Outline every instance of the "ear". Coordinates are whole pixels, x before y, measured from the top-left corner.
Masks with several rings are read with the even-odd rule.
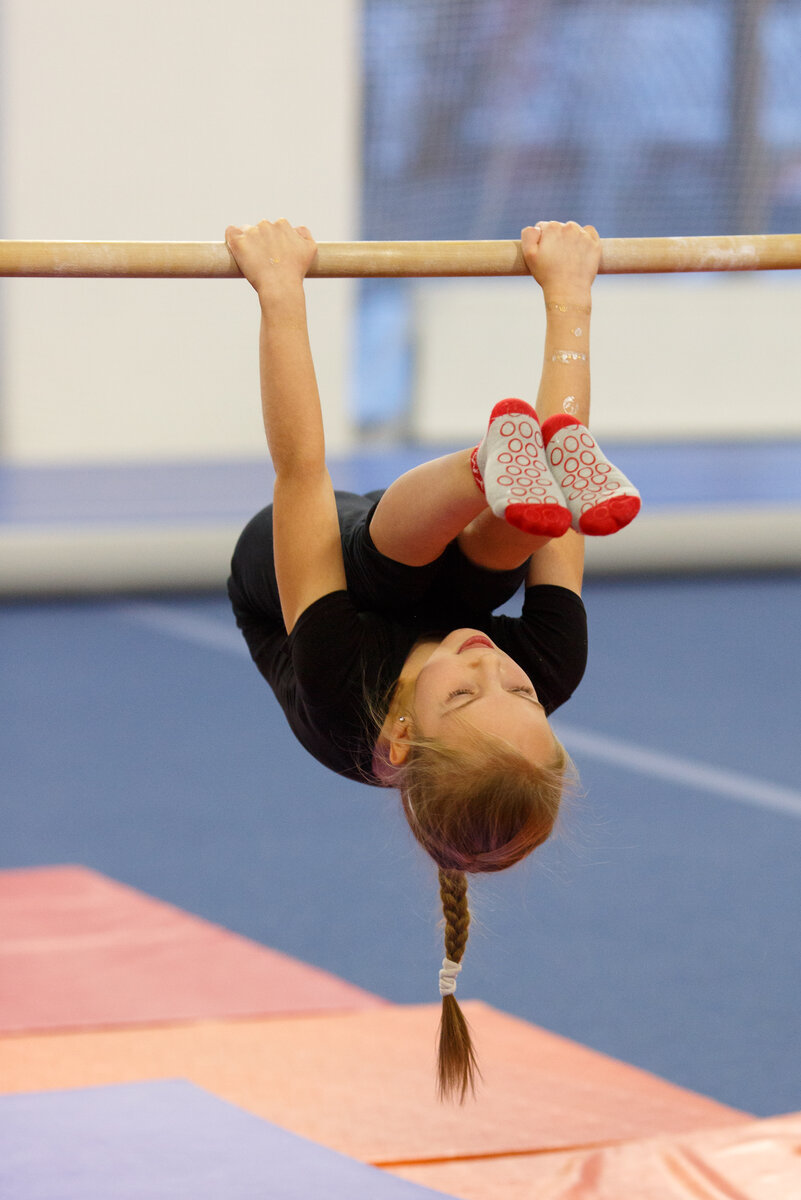
[[[389,759],[392,766],[401,766],[406,761],[410,748],[408,739],[409,735],[408,723],[394,720],[390,734]]]

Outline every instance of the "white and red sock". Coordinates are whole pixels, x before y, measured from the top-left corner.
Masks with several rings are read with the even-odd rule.
[[[572,518],[572,529],[589,535],[602,536],[616,532],[634,519],[641,507],[640,493],[620,470],[609,463],[589,430],[573,416],[560,414],[549,418],[543,423],[542,430],[550,471],[561,489]]]
[[[488,505],[494,514],[527,533],[547,537],[561,537],[571,525],[571,515],[560,490],[549,469],[545,452],[542,432],[534,409],[520,399],[507,399],[496,404],[491,413],[486,435],[471,455],[471,465],[476,482],[486,496]]]

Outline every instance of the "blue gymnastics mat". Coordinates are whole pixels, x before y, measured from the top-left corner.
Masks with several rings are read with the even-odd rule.
[[[443,1193],[407,1182],[297,1136],[240,1109],[181,1079],[52,1092],[0,1096],[0,1196],[9,1200],[182,1200],[304,1200],[321,1196],[331,1200],[442,1200]]]

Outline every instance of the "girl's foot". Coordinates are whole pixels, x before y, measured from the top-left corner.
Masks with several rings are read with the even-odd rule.
[[[574,417],[560,414],[549,418],[543,424],[542,430],[550,471],[562,490],[564,498],[572,516],[572,529],[585,534],[597,536],[612,534],[627,525],[639,512],[641,505],[639,492],[620,470],[609,463],[589,430]]]
[[[488,505],[494,514],[527,533],[551,538],[562,536],[570,526],[571,516],[560,489],[551,474],[545,454],[543,436],[534,410],[520,399],[507,399],[495,404],[484,439],[471,455],[471,465],[477,485],[485,493]]]

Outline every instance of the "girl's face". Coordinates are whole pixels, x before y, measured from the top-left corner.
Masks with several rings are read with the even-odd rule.
[[[431,652],[419,670],[415,684],[414,707],[417,728],[423,736],[441,739],[450,745],[470,745],[474,731],[492,734],[512,744],[531,762],[545,763],[554,756],[554,737],[530,680],[521,667],[484,634],[475,629],[460,629],[448,634]]]

